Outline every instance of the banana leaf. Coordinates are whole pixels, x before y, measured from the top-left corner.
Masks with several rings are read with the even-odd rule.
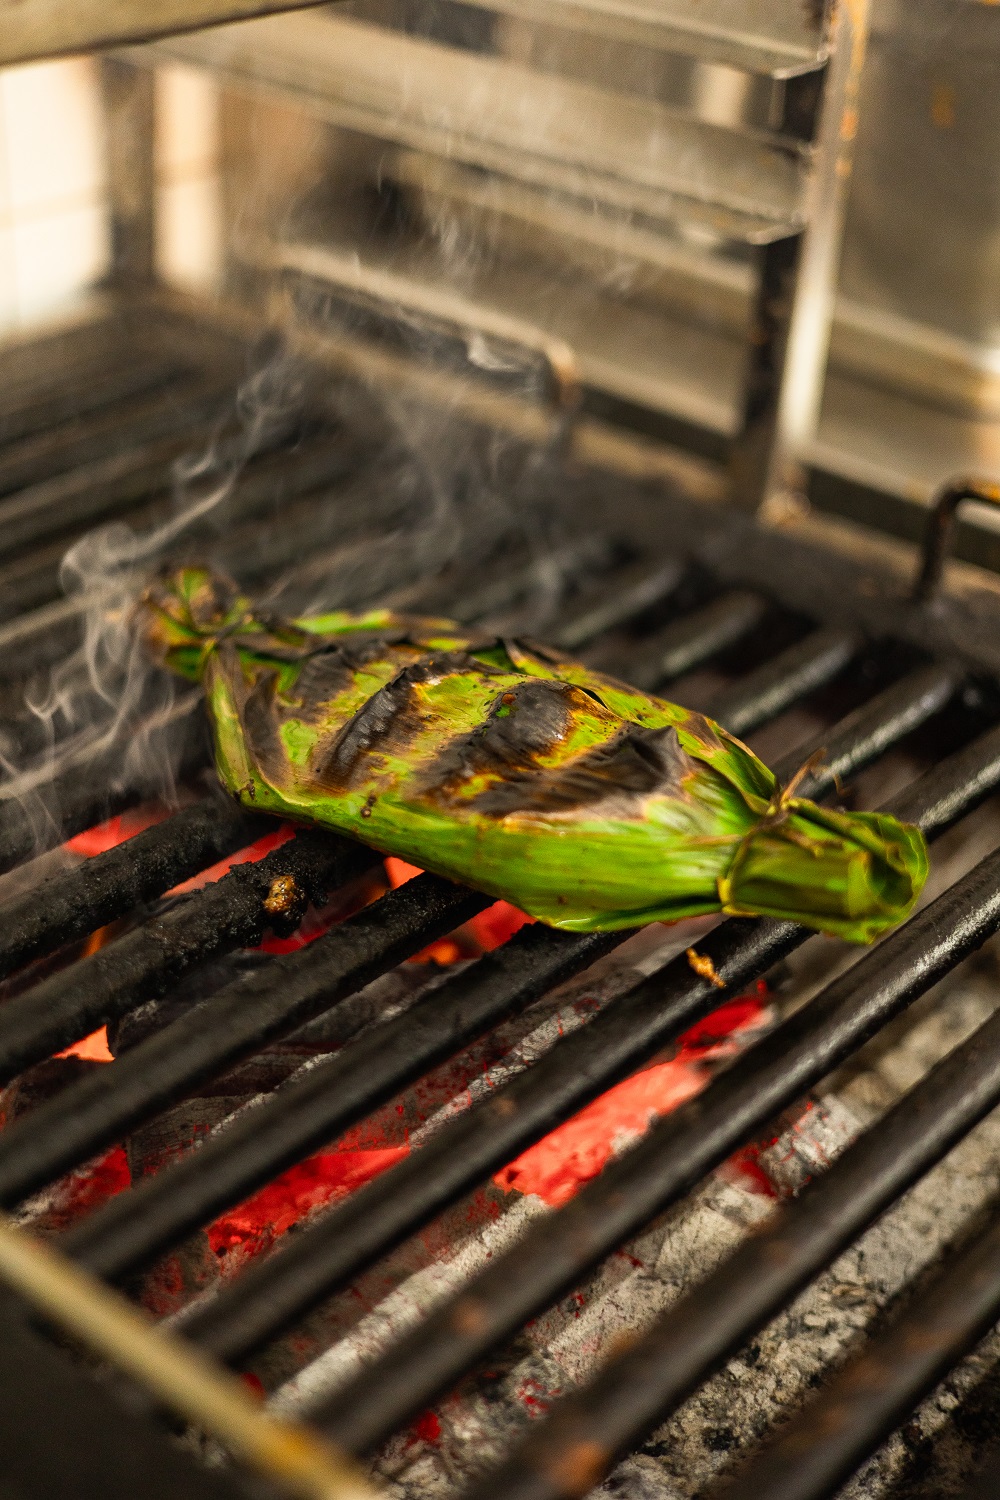
[[[927,876],[927,849],[920,831],[883,814],[837,812],[796,796],[745,745],[703,715],[639,691],[535,642],[478,634],[448,621],[375,610],[287,621],[258,613],[230,582],[203,569],[185,568],[155,582],[141,603],[146,638],[155,655],[181,675],[204,684],[219,777],[243,805],[332,829],[513,904],[546,924],[574,931],[609,930],[718,912],[788,918],[853,942],[867,943],[907,915]]]

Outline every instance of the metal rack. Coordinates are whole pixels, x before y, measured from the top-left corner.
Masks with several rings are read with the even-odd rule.
[[[5,1080],[28,1079],[34,1066],[102,1023],[121,1026],[141,1001],[155,1016],[112,1063],[68,1085],[0,1133],[0,1199],[8,1211],[224,1076],[224,1093],[260,1090],[260,1055],[285,1058],[259,1103],[177,1162],[122,1193],[60,1237],[59,1250],[90,1274],[124,1286],[216,1216],[472,1044],[540,1004],[558,984],[614,957],[623,935],[574,936],[532,927],[442,982],[403,1013],[354,1038],[343,1007],[368,983],[483,909],[485,898],[427,875],[363,908],[317,941],[176,1009],[177,986],[274,925],[263,904],[276,876],[291,874],[316,904],[377,867],[373,851],[310,832],[160,911],[157,895],[257,836],[268,822],[208,798],[6,905],[0,968],[11,976],[111,921],[128,918],[130,931],[9,997],[0,1013],[0,1069]],[[654,689],[735,648],[777,617],[797,621],[792,641],[713,698],[711,712],[744,735],[821,690],[893,638],[905,656],[876,691],[861,690],[855,708],[821,736],[828,758],[810,786],[818,797],[948,714],[958,747],[889,804],[935,837],[966,816],[1000,785],[994,596],[912,603],[907,582],[830,553],[674,496],[670,553],[623,560],[620,546],[606,547],[548,626],[553,638]],[[589,1273],[594,1266],[920,996],[1000,927],[994,853],[741,1057],[698,1098],[657,1125],[564,1208],[547,1215],[330,1403],[313,1402],[309,1421],[344,1450],[367,1452]],[[553,1496],[583,1424],[592,1442],[590,1484],[924,1173],[1000,1099],[997,1028],[991,1020],[759,1236],[583,1389],[476,1493]],[[642,1066],[725,998],[681,956],[624,985],[615,1001],[410,1156],[179,1318],[185,1341],[237,1365],[585,1104]],[[897,1366],[892,1398],[847,1420],[837,1463],[857,1463],[1000,1308],[992,1280],[935,1361]],[[789,923],[729,920],[701,943],[730,994],[744,990],[809,936]],[[469,620],[517,611],[524,580],[491,564],[446,584],[451,607]],[[141,796],[142,787],[91,765],[56,839]],[[295,1037],[310,1023],[321,1055],[336,1034],[340,1049],[296,1077]],[[11,869],[30,851],[11,801],[0,858]],[[42,547],[65,518],[52,511],[26,546]],[[820,1494],[819,1481],[797,1468],[795,1495]],[[312,462],[308,444],[284,459],[290,475]],[[776,767],[787,776],[811,749],[805,745]],[[197,739],[187,752],[193,769],[205,753]],[[53,441],[50,463],[71,464]]]
[[[680,2],[664,9],[593,4],[554,7],[545,24],[576,28],[596,45],[634,50],[666,73],[667,106],[571,76],[448,43],[448,5],[441,8],[440,35],[412,36],[404,13],[384,27],[359,17],[308,13],[174,39],[151,54],[197,64],[236,84],[280,92],[318,118],[404,148],[398,170],[419,189],[471,205],[481,201],[542,224],[551,213],[575,216],[584,236],[604,220],[606,233],[702,235],[750,257],[755,274],[740,424],[729,460],[731,496],[749,510],[802,482],[802,455],[818,419],[867,26],[867,5],[836,4],[816,11],[774,3],[694,7]],[[382,300],[386,317],[418,318],[428,294],[420,269],[392,278],[322,254],[324,280],[333,296],[352,296],[363,273],[367,297]],[[258,256],[294,271],[316,251],[297,245],[259,247]],[[491,10],[523,19],[528,13],[514,2]],[[728,101],[721,114],[712,92]]]
[[[365,988],[483,909],[485,898],[427,875],[362,907],[309,946],[236,977],[216,964],[282,926],[264,906],[276,877],[292,875],[314,905],[355,893],[380,865],[372,850],[311,831],[167,906],[163,893],[250,843],[271,824],[205,796],[122,845],[7,901],[0,912],[0,978],[16,981],[0,1010],[0,1076],[32,1105],[0,1133],[0,1203],[12,1214],[103,1150],[190,1103],[213,1095],[259,1103],[62,1234],[49,1260],[0,1226],[1,1317],[12,1355],[0,1368],[5,1443],[28,1431],[12,1483],[27,1495],[126,1500],[140,1468],[149,1496],[247,1497],[276,1492],[360,1500],[372,1490],[342,1453],[368,1454],[581,1280],[1000,930],[996,851],[739,1057],[697,1098],[663,1119],[564,1207],[546,1215],[333,1397],[321,1392],[290,1428],[260,1413],[227,1376],[473,1189],[803,945],[809,934],[789,923],[728,920],[702,942],[726,995],[679,956],[622,979],[613,1000],[401,1162],[203,1299],[186,1286],[171,1343],[158,1344],[127,1302],[140,1274],[183,1248],[215,1217],[466,1049],[549,1002],[557,986],[615,958],[621,935],[571,936],[534,926],[452,974],[378,1025],[357,1001]],[[889,801],[933,839],[960,824],[1000,788],[999,609],[995,592],[937,594],[949,517],[972,483],[945,494],[917,589],[908,577],[672,492],[655,500],[670,546],[650,542],[650,497],[621,477],[593,472],[560,480],[591,531],[561,569],[567,583],[542,626],[553,640],[651,691],[742,651],[735,678],[705,705],[731,730],[746,736],[835,687],[845,700],[819,739],[828,757],[808,789],[817,797],[925,736],[935,765]],[[152,319],[151,97],[144,65],[117,56],[103,64],[111,121],[115,316],[23,352],[0,413],[0,518],[7,541],[0,670],[10,731],[30,753],[35,727],[15,711],[25,679],[77,645],[87,600],[58,598],[57,558],[94,523],[119,516],[146,525],[168,514],[171,457],[225,425],[240,339],[159,310]],[[737,33],[732,4],[649,10],[554,0],[554,19],[692,62],[674,81],[683,90],[704,66],[746,75],[740,124],[768,135],[722,140],[712,122],[681,120],[672,139],[702,143],[706,176],[738,181],[754,139],[767,189],[753,211],[679,181],[624,185],[663,215],[714,223],[753,246],[762,272],[754,369],[738,455],[744,497],[782,486],[813,407],[836,247],[844,140],[863,36],[835,51],[784,7],[759,6],[770,32]],[[991,1018],[756,1236],[601,1369],[466,1494],[554,1500],[589,1489],[1000,1103],[1000,1028]],[[962,1277],[934,1285],[921,1310],[941,1335],[917,1356],[906,1312],[830,1385],[838,1422],[807,1407],[735,1491],[800,1499],[830,1493],[1000,1315],[994,1204],[983,1237],[957,1250]],[[384,433],[340,425],[314,391],[243,467],[220,557],[261,587],[294,556],[293,523],[321,548],[345,540],[327,502],[340,483],[367,485],[373,502],[357,544],[371,546],[390,511],[378,508]],[[84,742],[58,783],[37,779],[52,816],[41,830],[11,783],[0,789],[0,869],[8,871],[150,793],[133,766]],[[438,579],[396,578],[410,605],[520,630],[534,563],[487,554]],[[276,46],[221,54],[219,33],[170,43],[169,51],[266,86],[298,87],[315,37],[334,53],[355,22],[306,15],[256,23]],[[559,343],[511,321],[485,333],[555,412],[558,439],[574,415],[582,377]],[[7,59],[149,35],[129,7],[56,33],[57,12],[34,1],[11,8]],[[381,339],[393,333],[378,286],[295,249],[284,254],[285,284],[300,292],[309,276]],[[102,1023],[111,1025],[118,1057],[39,1102],[29,1094],[37,1066]],[[462,309],[412,296],[406,315],[460,363],[474,325]],[[227,1445],[237,1464],[211,1470],[169,1441],[150,1401]],[[190,787],[207,761],[186,700],[160,729]],[[36,1436],[56,1401],[71,1431],[92,1437],[68,1471]],[[803,195],[817,79],[829,68],[814,187],[824,214],[807,214]],[[314,102],[340,120],[366,106],[345,52],[336,99],[316,85]],[[34,1325],[39,1313],[105,1364],[97,1383]],[[164,29],[240,18],[252,8],[176,6]],[[71,946],[115,921],[127,929],[90,955]],[[145,357],[123,360],[134,317],[144,318]],[[787,778],[810,753],[807,743],[775,766]],[[395,38],[385,48],[415,59],[418,44]],[[861,8],[843,7],[837,25],[855,24]],[[522,17],[521,0],[492,7]]]

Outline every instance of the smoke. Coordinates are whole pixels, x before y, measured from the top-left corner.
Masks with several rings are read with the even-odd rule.
[[[223,515],[249,460],[287,430],[302,408],[302,369],[279,351],[239,387],[232,407],[202,451],[178,458],[169,470],[170,514],[159,524],[141,531],[119,521],[91,531],[70,546],[61,563],[60,584],[75,612],[80,642],[52,667],[45,679],[28,682],[20,724],[4,730],[0,761],[6,780],[0,787],[0,802],[16,803],[29,822],[38,851],[51,846],[61,829],[64,791],[81,778],[89,778],[112,793],[127,786],[143,797],[177,803],[179,774],[200,739],[199,693],[151,662],[136,625],[136,602],[149,580],[166,559],[183,554],[194,538],[207,543],[206,525]]]
[[[299,294],[288,298],[286,340],[272,344],[207,443],[174,463],[169,473],[170,503],[146,526],[116,522],[91,531],[69,547],[59,577],[78,634],[64,656],[26,691],[24,715],[0,735],[0,802],[15,803],[29,821],[38,850],[59,842],[66,788],[82,780],[175,804],[189,768],[204,761],[199,693],[150,662],[136,626],[136,602],[151,576],[167,562],[208,562],[229,573],[265,608],[293,616],[380,603],[438,614],[457,611],[471,622],[508,625],[512,605],[494,585],[517,572],[516,628],[537,633],[552,619],[579,562],[568,542],[579,538],[579,521],[555,498],[565,456],[560,415],[539,402],[539,382],[552,374],[546,350],[518,344],[519,327],[482,329],[385,295],[345,302],[345,285],[288,265]],[[437,380],[430,400],[422,377],[385,380],[378,362],[347,377],[323,376],[289,351],[301,330],[364,343]],[[485,245],[444,208],[429,230],[451,287],[473,280]],[[541,414],[532,433],[493,419],[498,395]],[[292,471],[315,462],[317,450],[330,454],[329,472],[301,484]],[[470,412],[464,398],[471,388],[483,399]]]

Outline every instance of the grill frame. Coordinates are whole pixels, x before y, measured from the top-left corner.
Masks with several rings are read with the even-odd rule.
[[[739,642],[775,608],[809,619],[811,630],[717,696],[711,710],[746,734],[833,680],[866,651],[866,642],[900,641],[912,655],[911,665],[821,736],[829,758],[807,788],[812,796],[830,793],[837,776],[849,777],[952,706],[987,723],[1000,720],[995,689],[1000,599],[988,589],[975,596],[942,595],[930,604],[912,601],[910,581],[779,531],[766,531],[744,518],[671,493],[668,502],[670,555],[635,564],[612,562],[585,599],[554,624],[553,637],[586,652],[609,649],[626,662],[632,649],[621,631],[667,607],[675,618],[649,632],[637,650],[658,683],[681,671],[691,671]],[[227,1003],[217,991],[193,1019],[183,1017],[118,1061],[109,1072],[148,1086],[144,1104],[132,1098],[129,1112],[97,1119],[115,1085],[92,1074],[0,1137],[0,1191],[8,1208],[113,1141],[186,1091],[237,1062],[269,1037],[285,1033],[463,921],[486,902],[426,875],[345,922],[300,955],[274,959],[255,977],[231,988],[229,1016],[256,993],[263,1004],[301,975],[299,995],[277,1006],[272,1032],[229,1036],[212,1055],[200,1051],[204,1017]],[[39,983],[47,1009],[64,993],[62,1030],[50,1018],[18,1056],[29,1062],[80,1036],[157,985],[166,989],[183,967],[195,968],[214,949],[259,940],[263,930],[262,899],[276,874],[293,873],[321,902],[323,890],[363,876],[375,859],[369,852],[326,835],[302,834],[255,865],[241,867],[173,911],[148,918],[101,953]],[[416,1007],[352,1042],[300,1096],[320,1099],[324,1082],[348,1089],[334,1114],[313,1121],[279,1159],[286,1164],[363,1116],[422,1073],[617,947],[621,937],[569,938],[535,929],[453,977]],[[725,998],[678,959],[636,985],[497,1097],[538,1094],[538,1113],[502,1146],[491,1140],[494,1156],[470,1163],[448,1202],[632,1069]],[[0,965],[7,969],[27,955],[42,955],[157,896],[187,874],[230,852],[268,825],[209,798],[78,869],[60,874],[19,908],[26,915],[35,899],[34,930],[0,948]],[[943,831],[1000,786],[1000,727],[994,727],[956,752],[925,780],[893,799],[893,811],[922,817],[930,836]],[[700,944],[733,994],[799,944],[804,935],[790,925],[729,921]],[[68,780],[64,823],[50,834],[51,843],[88,827],[106,810],[141,800],[141,787],[82,784],[78,770]],[[67,1234],[61,1247],[92,1269],[128,1281],[152,1254],[112,1264],[113,1236],[97,1241],[95,1221]],[[234,1361],[246,1357],[253,1341],[210,1333],[226,1293],[179,1321],[187,1337]],[[692,1157],[678,1181],[685,1190],[778,1108],[773,1099],[761,1119],[732,1124],[713,1157]],[[1000,922],[991,905],[964,934],[958,922],[940,961],[942,973]],[[730,1117],[719,1102],[768,1043],[767,1038],[701,1096],[691,1114],[713,1107]],[[869,957],[887,964],[896,945],[910,952],[918,937],[934,931],[937,918],[919,917]],[[0,862],[13,869],[34,846],[8,803],[10,837],[0,843]],[[345,1275],[354,1275],[416,1226],[412,1217],[388,1239],[372,1238],[364,1255],[358,1250]],[[350,1396],[327,1429],[348,1446],[366,1448],[374,1438],[349,1429]],[[613,1163],[597,1181],[606,1190],[654,1149],[648,1145]],[[135,1193],[137,1204],[167,1198],[172,1189],[169,1170]],[[234,1142],[243,1131],[251,1153],[260,1110],[243,1115],[231,1128]],[[522,1477],[512,1469],[485,1480],[519,1496]],[[435,1153],[434,1143],[409,1158],[416,1185]],[[429,1026],[419,1058],[407,1055],[408,1040],[424,1016]],[[846,1007],[856,1002],[857,967],[838,985]],[[226,1160],[225,1129],[204,1150],[204,1160]],[[204,745],[195,736],[187,752],[189,773],[203,763]],[[886,1430],[887,1415],[864,1427],[868,1449]],[[808,755],[807,745],[776,768],[787,778]],[[521,586],[513,576],[504,582],[513,618]],[[193,1207],[189,1221],[172,1223],[170,1245],[196,1224]],[[189,1073],[182,1073],[179,1039],[190,1037]],[[628,500],[647,514],[653,497],[638,490]],[[198,1176],[195,1152],[172,1172]],[[366,1200],[364,1191],[347,1201],[359,1223]],[[552,1075],[563,1079],[561,1095],[534,1081]],[[370,1387],[361,1404],[374,1424],[378,1414]],[[20,1003],[0,1014],[0,1043]],[[224,1201],[218,1195],[196,1215],[199,1225]],[[60,1147],[43,1162],[50,1130],[59,1132]],[[419,1209],[425,1218],[446,1206],[441,1196]],[[24,996],[24,1011],[39,1007],[38,985]],[[165,1072],[157,1083],[147,1069],[159,1056]],[[620,1052],[614,1061],[604,1038],[618,1035]],[[680,1128],[676,1115],[661,1127],[665,1139]],[[126,1214],[124,1195],[105,1222]],[[591,1058],[583,1087],[577,1058]],[[427,1385],[410,1402],[422,1406],[432,1390]],[[89,999],[86,974],[102,977]],[[794,1085],[798,1094],[815,1075],[806,1072]],[[383,1064],[378,1079],[367,1071],[372,1058]],[[543,1305],[557,1295],[550,1277]],[[267,1166],[268,1181],[280,1167],[276,1157]],[[469,1369],[471,1354],[447,1378]],[[592,476],[593,491],[607,483],[605,476]],[[82,1107],[90,1098],[95,1114],[88,1119]],[[584,1264],[575,1261],[571,1277],[578,1280]],[[907,1400],[927,1384],[907,1386]],[[299,1246],[322,1224],[297,1236]],[[966,1328],[951,1352],[973,1335]],[[278,1329],[271,1310],[268,1338]],[[224,1203],[236,1202],[231,1182]],[[475,609],[477,589],[466,594]],[[404,1418],[394,1411],[393,1431]]]

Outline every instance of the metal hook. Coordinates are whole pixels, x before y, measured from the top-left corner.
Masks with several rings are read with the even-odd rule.
[[[932,504],[923,541],[921,568],[913,588],[912,599],[918,603],[928,603],[939,591],[959,506],[968,499],[1000,507],[1000,484],[989,480],[964,478],[950,482],[939,491]]]

